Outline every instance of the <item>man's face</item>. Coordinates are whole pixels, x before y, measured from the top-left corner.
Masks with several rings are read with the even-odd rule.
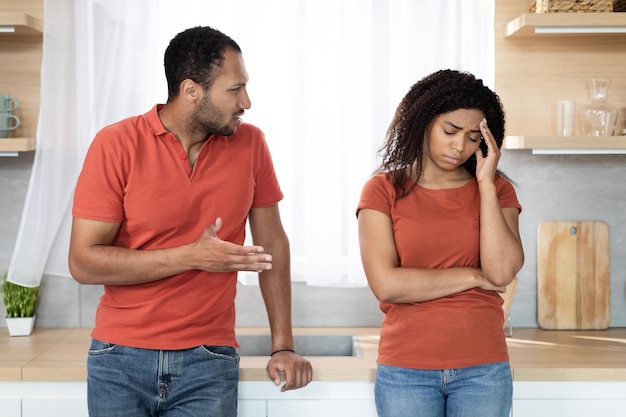
[[[223,67],[219,71],[210,88],[205,94],[192,115],[192,122],[210,134],[214,133],[227,136],[234,134],[241,123],[241,117],[246,109],[250,108],[251,104],[246,89],[248,77],[241,54],[230,49],[225,49]]]

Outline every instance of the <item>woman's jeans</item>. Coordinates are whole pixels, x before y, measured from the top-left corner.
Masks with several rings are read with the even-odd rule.
[[[497,363],[449,370],[418,370],[382,365],[378,365],[375,383],[375,398],[379,417],[509,417],[512,403],[512,375],[508,362]]]
[[[145,416],[174,417],[236,417],[239,375],[239,357],[233,347],[222,347],[202,346],[186,350],[168,351],[132,348],[99,341],[93,339],[88,357],[88,404],[90,417],[141,417]]]

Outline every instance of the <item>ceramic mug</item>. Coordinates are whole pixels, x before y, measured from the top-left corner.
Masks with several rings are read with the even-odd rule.
[[[20,126],[21,122],[19,117],[8,112],[0,112],[0,138],[8,138],[10,132],[14,130]]]
[[[0,94],[0,112],[10,112],[15,110],[18,108],[19,104],[18,100],[8,94]]]

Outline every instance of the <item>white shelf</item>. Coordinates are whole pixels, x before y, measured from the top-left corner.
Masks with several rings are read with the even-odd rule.
[[[514,37],[532,36],[544,34],[626,34],[626,13],[615,12],[617,13],[525,13],[507,23],[505,30],[505,37],[509,38]]]

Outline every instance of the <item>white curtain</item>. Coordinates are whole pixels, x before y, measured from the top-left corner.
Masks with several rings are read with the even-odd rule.
[[[243,118],[264,129],[285,197],[280,206],[284,224],[291,241],[293,279],[321,286],[358,286],[366,284],[359,257],[355,210],[361,187],[379,162],[376,152],[383,143],[385,130],[400,99],[415,81],[441,67],[471,71],[492,87],[494,83],[494,0],[436,0],[228,0],[45,0],[41,105],[34,165],[16,245],[9,269],[9,280],[26,286],[38,285],[43,274],[68,276],[67,257],[73,188],[86,150],[97,129],[125,117],[145,112],[155,103],[166,101],[167,89],[161,60],[169,40],[180,31],[196,25],[210,25],[233,37],[241,45],[250,80],[248,88],[253,105]],[[242,274],[241,281],[254,282],[253,274]]]

